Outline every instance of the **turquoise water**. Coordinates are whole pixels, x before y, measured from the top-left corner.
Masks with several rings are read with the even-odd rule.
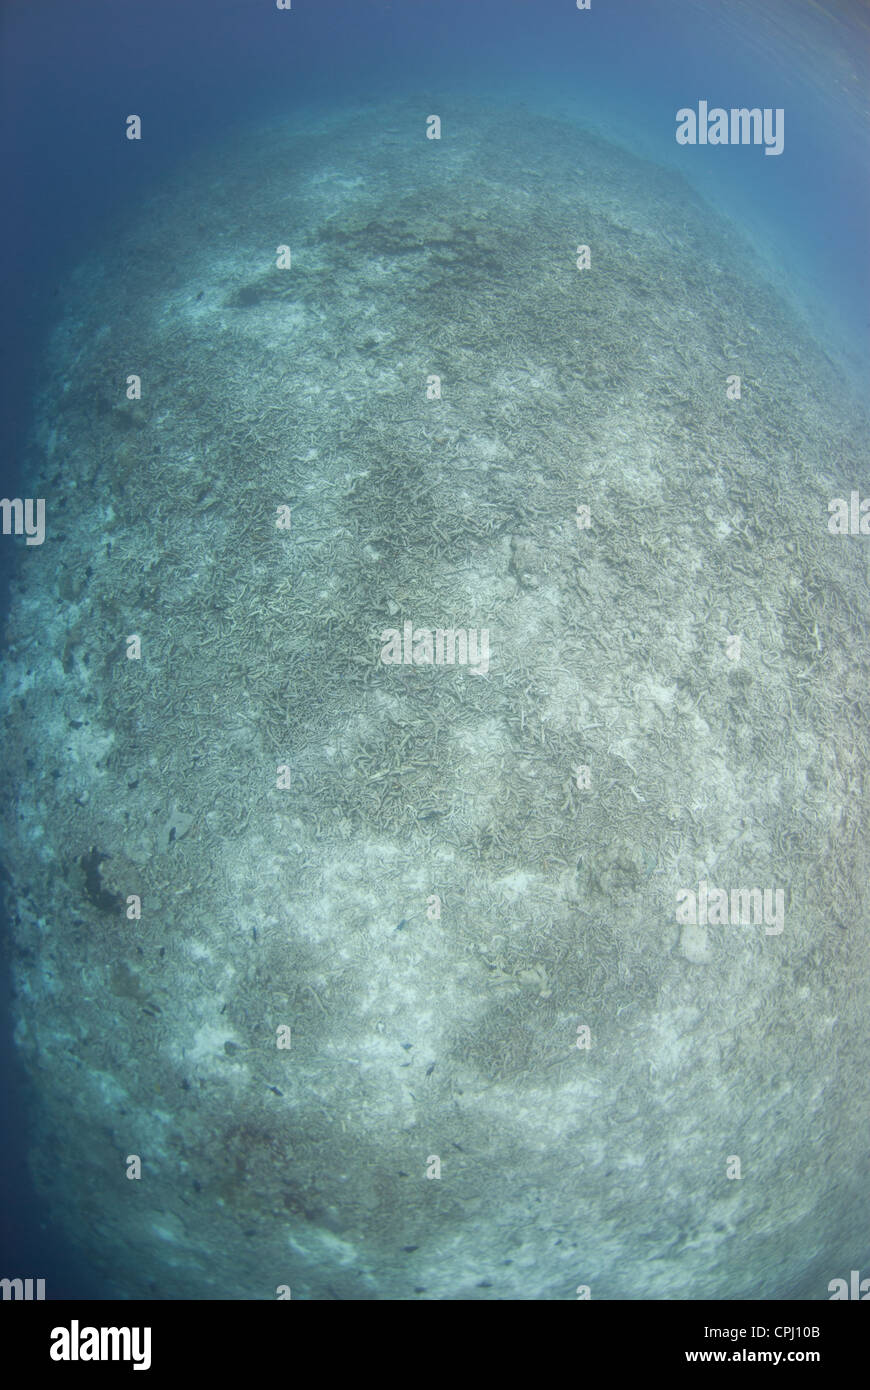
[[[233,4],[125,15],[98,4],[38,24],[40,6],[5,18],[0,43],[14,128],[7,238],[6,496],[45,499],[45,542],[2,536],[9,587],[3,686],[10,1043],[19,1075],[6,1103],[31,1176],[9,1257],[70,1296],[267,1299],[286,1284],[297,1298],[384,1299],[635,1299],[827,1299],[830,1281],[866,1264],[867,934],[867,510],[866,27],[861,8],[838,7],[479,5],[295,5],[290,13]],[[785,112],[781,154],[753,145],[678,145],[677,112],[700,104]],[[838,535],[828,523],[838,498],[850,524]],[[125,138],[127,115],[142,116],[142,141]]]

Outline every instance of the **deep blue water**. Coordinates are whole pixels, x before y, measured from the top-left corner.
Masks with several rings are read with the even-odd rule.
[[[451,99],[464,93],[496,103],[513,100],[588,122],[644,154],[677,167],[751,235],[825,337],[859,373],[870,355],[870,162],[870,12],[865,4],[806,0],[594,0],[591,12],[579,12],[570,0],[315,0],[294,0],[292,12],[280,13],[265,0],[149,0],[142,6],[103,0],[5,0],[0,11],[0,117],[5,213],[0,223],[3,322],[0,392],[3,496],[32,495],[28,482],[33,465],[28,437],[43,342],[64,308],[65,281],[85,251],[102,237],[105,220],[244,123],[292,122],[295,111],[329,110],[406,95],[449,117]],[[24,1172],[28,1092],[15,1069],[8,1024],[8,982],[3,985],[4,1245],[0,1273],[47,1277],[51,1293],[99,1296],[99,1284],[42,1222]],[[766,157],[760,148],[678,148],[674,138],[676,110],[701,100],[713,105],[785,108],[785,148],[779,157]],[[124,140],[123,120],[130,111],[143,115],[146,138],[133,148]],[[22,553],[4,538],[0,543],[0,575],[4,604],[12,561]]]

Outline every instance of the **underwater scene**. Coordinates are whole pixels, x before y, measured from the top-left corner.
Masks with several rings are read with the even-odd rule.
[[[821,1300],[870,1297],[870,897],[870,473],[868,469],[870,20],[866,6],[829,0],[409,3],[341,0],[61,6],[35,0],[0,19],[8,212],[4,238],[3,428],[2,868],[5,912],[3,1296],[124,1300]]]

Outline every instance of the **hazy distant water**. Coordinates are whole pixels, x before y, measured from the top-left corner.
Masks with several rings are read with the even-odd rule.
[[[564,581],[578,484],[615,489],[608,503],[614,551],[593,584],[581,584],[569,622],[563,605],[558,611],[554,652],[607,625],[609,609],[582,593],[615,597],[610,585],[625,560],[618,541],[630,495],[647,516],[675,525],[673,496],[682,469],[688,487],[702,466],[728,508],[749,499],[748,512],[775,520],[776,490],[843,484],[858,460],[859,417],[835,409],[835,389],[805,330],[784,328],[772,301],[763,303],[751,332],[736,308],[746,287],[741,262],[729,263],[726,236],[711,257],[733,282],[729,295],[673,284],[675,315],[694,303],[698,329],[728,351],[704,379],[704,357],[661,358],[663,376],[650,375],[649,349],[685,348],[659,317],[668,302],[667,275],[692,269],[692,236],[664,212],[657,227],[641,227],[626,208],[627,187],[610,190],[598,169],[595,191],[610,200],[585,204],[582,178],[573,186],[587,225],[596,225],[599,248],[625,273],[626,255],[634,261],[631,290],[614,268],[612,314],[601,299],[588,321],[557,328],[567,292],[556,254],[576,235],[565,195],[572,174],[564,133],[554,145],[512,102],[589,117],[645,152],[678,164],[673,144],[673,110],[707,92],[730,105],[729,81],[739,89],[734,101],[788,106],[787,153],[765,160],[760,150],[710,151],[696,166],[704,193],[748,210],[762,252],[811,269],[817,284],[791,282],[849,317],[850,334],[822,345],[851,362],[865,348],[861,286],[866,286],[860,231],[867,226],[854,178],[854,152],[861,147],[846,57],[839,59],[843,106],[831,106],[826,85],[788,97],[805,62],[798,42],[784,69],[731,78],[719,50],[701,65],[693,34],[691,60],[657,27],[655,9],[629,12],[633,39],[644,22],[655,28],[654,41],[627,49],[624,28],[606,28],[571,56],[562,31],[570,17],[535,22],[532,37],[505,36],[504,5],[490,24],[483,7],[460,45],[457,18],[441,6],[433,34],[424,18],[411,15],[405,37],[379,38],[378,24],[396,24],[391,10],[327,27],[334,10],[323,6],[292,58],[244,19],[251,50],[233,40],[231,24],[203,60],[199,30],[150,38],[160,63],[131,62],[143,43],[130,41],[127,64],[99,67],[92,105],[76,106],[78,127],[69,128],[67,84],[80,87],[90,36],[77,17],[78,48],[47,64],[53,95],[32,106],[23,151],[10,180],[20,193],[21,223],[4,234],[15,239],[15,334],[6,382],[16,395],[5,413],[16,440],[36,418],[36,442],[22,443],[15,457],[23,470],[5,486],[9,495],[48,480],[66,523],[64,549],[46,546],[32,593],[48,658],[92,697],[89,709],[60,704],[79,723],[105,712],[124,756],[140,760],[125,797],[134,822],[146,812],[138,855],[123,850],[141,868],[158,835],[174,814],[175,793],[148,800],[147,740],[171,728],[172,755],[189,744],[165,718],[175,686],[158,689],[120,732],[113,685],[86,676],[84,654],[108,675],[103,624],[147,612],[164,645],[160,656],[189,677],[191,738],[203,725],[209,691],[231,692],[240,702],[227,754],[233,786],[272,755],[276,723],[292,707],[318,740],[295,750],[302,758],[303,783],[312,796],[332,775],[324,746],[343,736],[363,769],[386,707],[359,705],[373,726],[343,723],[353,710],[333,704],[347,678],[341,660],[356,636],[436,594],[502,619],[502,651],[534,652],[553,617],[540,596]],[[491,866],[498,866],[498,819],[476,784],[470,823],[450,790],[414,784],[405,801],[384,794],[376,780],[354,811],[337,816],[342,855],[368,831],[396,833],[388,821],[425,794],[437,814],[449,807],[466,851],[471,843]],[[714,419],[712,378],[729,353],[753,354],[767,388],[756,424],[757,492],[715,431],[729,431],[724,417]],[[236,527],[272,496],[263,484],[263,448],[278,472],[266,475],[294,489],[296,540],[310,545],[277,571],[274,549],[233,576],[247,552]],[[57,705],[38,705],[28,738],[55,752],[72,806],[87,792],[98,821],[63,819],[63,833],[75,824],[74,862],[109,825],[116,800],[92,786],[58,740]],[[588,656],[577,646],[567,688],[550,667],[532,703],[545,750],[549,720],[574,740],[570,719],[589,694]],[[258,627],[236,675],[210,666],[201,647],[213,635],[205,612],[179,618],[180,602],[202,602],[220,626],[250,613],[243,598],[252,583]],[[304,229],[298,275],[289,294],[256,264],[264,238],[271,252],[285,150],[297,161],[288,170],[287,238]],[[515,980],[523,1068],[534,1067],[543,1044],[522,971],[541,984],[530,962],[496,961],[491,967]],[[442,194],[415,170],[412,122],[444,107]],[[510,713],[526,735],[526,712],[503,690],[504,705],[477,708],[467,763],[509,756],[492,724]],[[170,417],[161,419],[150,392],[141,411],[118,408],[113,373],[123,372],[138,345]],[[107,109],[154,108],[135,176],[122,140],[106,136]],[[253,737],[246,730],[243,692],[259,668],[249,658],[287,623],[279,660],[269,662]],[[593,871],[608,893],[621,893],[637,879],[647,890],[653,865],[622,850]],[[449,398],[437,427],[417,398],[429,351],[448,361]],[[387,579],[369,593],[330,536],[370,547],[386,561]],[[216,801],[206,860],[223,860],[246,797]],[[92,986],[111,965],[98,939],[61,940],[69,977],[91,950]],[[431,515],[448,536],[451,566],[470,542],[478,559],[464,580],[444,564]],[[48,394],[34,409],[42,357],[36,357],[49,325],[62,325],[53,342]],[[490,169],[479,155],[476,101],[492,102]],[[240,875],[232,892],[259,892],[245,877],[263,847],[236,842]],[[138,989],[124,971],[109,976],[122,1008],[136,1007]],[[255,125],[268,105],[275,145],[269,133],[234,137],[241,117]],[[206,179],[196,153],[230,143],[224,169],[213,162]],[[97,537],[101,552],[95,598],[82,580]],[[18,795],[31,825],[39,818],[24,765]],[[321,688],[311,679],[310,652],[334,664]],[[65,428],[57,432],[61,379],[73,381]],[[431,708],[448,727],[452,697],[433,689]],[[397,99],[387,125],[372,117],[371,99]],[[556,549],[538,533],[535,506],[549,528],[563,529]],[[604,752],[631,765],[632,746],[610,740]],[[61,109],[69,132],[65,148],[50,150]],[[164,913],[181,884],[173,870],[162,888]],[[311,1209],[329,1230],[335,1221],[322,1194]],[[705,267],[712,250],[703,230],[697,233],[697,262]],[[341,118],[367,98],[356,135]],[[656,980],[637,989],[641,1007],[653,1007]],[[483,1049],[471,1061],[484,1071],[502,1065]],[[397,921],[403,920],[410,885],[394,895]],[[649,556],[642,584],[653,584],[662,562]],[[551,826],[556,812],[546,800],[539,808],[538,825]],[[190,187],[183,193],[170,180],[186,162]],[[614,985],[608,941],[599,943],[606,978]],[[154,487],[156,477],[179,488],[179,503]],[[82,1189],[73,1173],[64,1178],[74,1208]],[[652,718],[661,689],[652,681],[645,697]],[[229,1202],[235,1172],[232,1156],[221,1201]],[[792,416],[793,451],[776,412]],[[826,383],[817,410],[806,403],[821,379]],[[151,527],[144,532],[151,554],[146,568],[141,523],[146,510]],[[532,280],[547,284],[541,303],[533,305]],[[411,739],[422,763],[426,748],[421,729]],[[306,1199],[298,1193],[285,1204],[292,1218]],[[462,755],[440,761],[441,773],[462,765]],[[674,372],[688,399],[673,404]],[[321,855],[334,830],[332,823],[317,838]],[[519,601],[503,609],[508,579]],[[217,919],[236,896],[219,895]],[[330,574],[355,582],[330,590]],[[307,131],[307,148],[284,139]],[[50,665],[39,663],[46,699]],[[45,830],[61,832],[46,807]],[[559,860],[560,831],[547,848]]]

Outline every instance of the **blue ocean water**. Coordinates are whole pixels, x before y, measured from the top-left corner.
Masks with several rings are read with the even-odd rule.
[[[6,213],[0,226],[4,331],[0,364],[3,496],[27,495],[36,462],[31,434],[46,340],[63,312],[71,271],[104,238],[106,223],[242,130],[331,116],[381,102],[412,98],[423,114],[467,97],[500,108],[507,103],[578,122],[648,159],[676,169],[746,234],[768,266],[772,279],[816,332],[818,342],[845,373],[864,383],[870,356],[870,266],[866,252],[870,224],[870,21],[866,4],[805,0],[621,0],[581,10],[567,0],[404,0],[296,0],[288,13],[255,0],[154,0],[137,7],[87,0],[71,6],[60,0],[10,1],[0,10],[0,120]],[[55,1295],[100,1296],[99,1280],[49,1228],[24,1172],[28,1106],[26,1084],[16,1074],[5,1008],[4,1208],[17,1215],[4,1232],[3,1272],[47,1276]],[[703,101],[713,106],[784,109],[784,150],[771,158],[759,147],[679,147],[674,138],[676,111]],[[132,150],[121,131],[128,111],[143,114],[147,138]],[[9,544],[0,549],[4,604],[14,560]]]

